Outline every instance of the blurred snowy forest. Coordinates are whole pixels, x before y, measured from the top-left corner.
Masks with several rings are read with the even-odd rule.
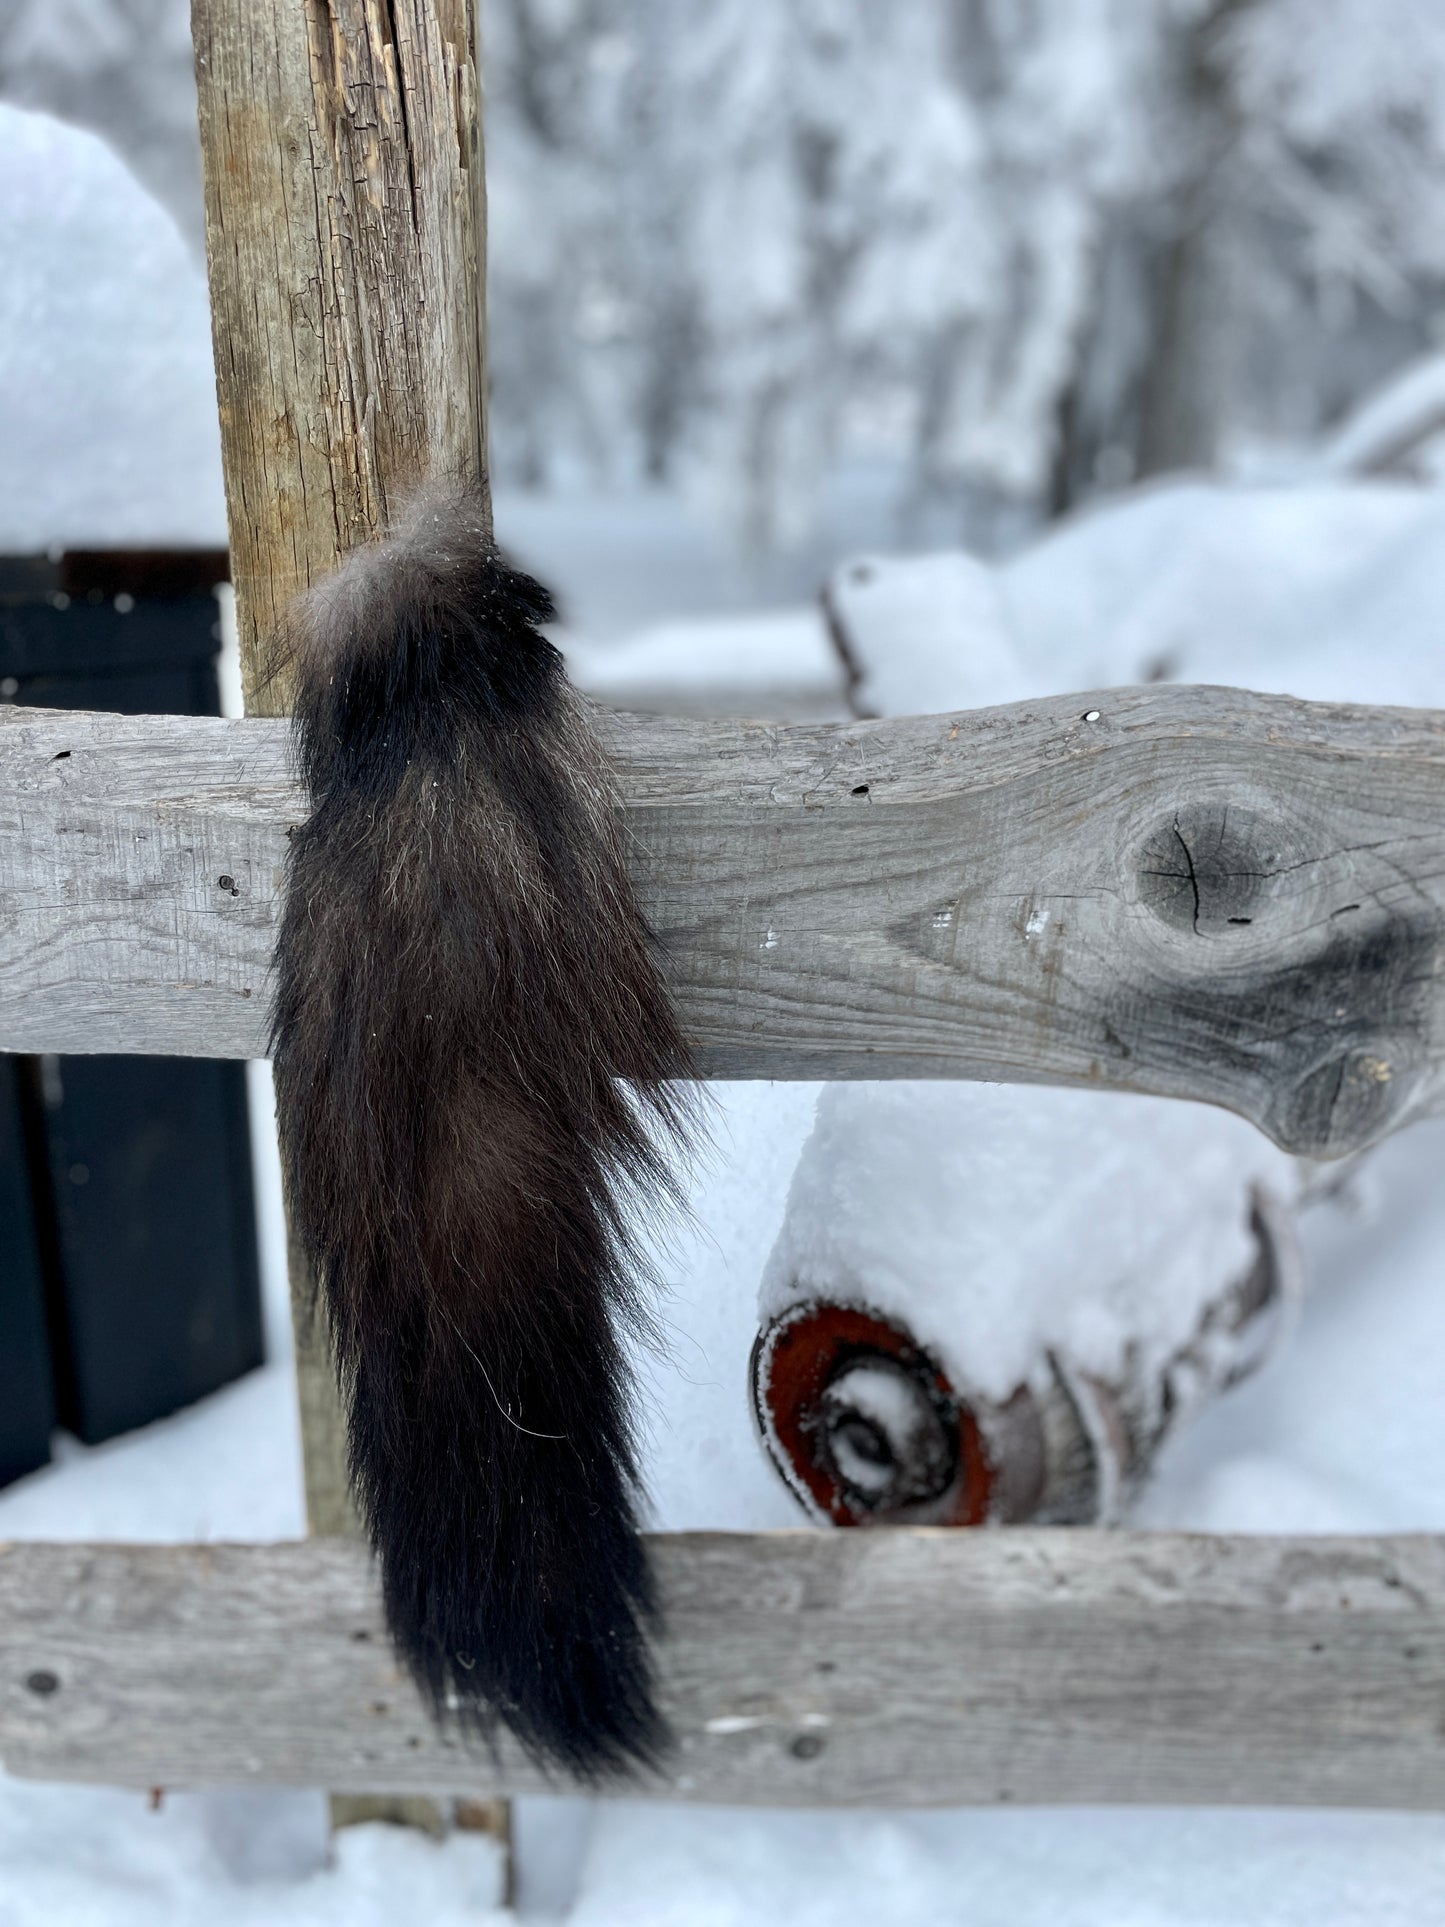
[[[1436,0],[888,0],[483,0],[488,95],[494,461],[501,484],[668,482],[754,545],[794,541],[808,530],[828,490],[862,473],[889,521],[874,538],[1002,546],[1091,495],[1167,469],[1220,467],[1257,474],[1327,427],[1393,371],[1436,348],[1445,320],[1445,11]],[[186,0],[10,0],[0,15],[0,96],[82,122],[108,138],[200,249],[201,209]]]

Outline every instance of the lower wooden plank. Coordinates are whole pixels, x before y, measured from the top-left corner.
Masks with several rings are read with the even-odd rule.
[[[677,1744],[664,1773],[619,1790],[696,1800],[758,1804],[1048,1802],[1222,1803],[1445,1807],[1445,1540],[1426,1538],[1273,1540],[1057,1531],[895,1531],[665,1536],[652,1541],[669,1624],[660,1659]],[[482,1796],[548,1784],[509,1747],[493,1760],[434,1730],[391,1660],[365,1550],[340,1540],[263,1546],[163,1547],[16,1545],[0,1549],[0,1759],[7,1771],[34,1777],[170,1787],[252,1780]]]

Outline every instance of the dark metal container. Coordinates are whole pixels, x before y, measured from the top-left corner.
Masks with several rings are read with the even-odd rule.
[[[244,1070],[238,1063],[124,1056],[4,1060],[0,1088],[0,1483],[44,1463],[55,1420],[91,1444],[175,1411],[261,1363],[263,1344]],[[73,552],[57,558],[0,559],[0,701],[134,713],[219,714],[219,607],[214,589],[228,575],[224,552]]]

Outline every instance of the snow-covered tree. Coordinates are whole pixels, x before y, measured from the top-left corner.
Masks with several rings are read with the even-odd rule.
[[[488,90],[494,456],[501,476],[540,483],[580,468],[615,478],[662,477],[704,499],[755,542],[789,537],[808,516],[825,481],[858,459],[891,476],[897,506],[983,539],[992,518],[1031,519],[1138,473],[1210,464],[1253,443],[1308,437],[1434,338],[1445,295],[1445,8],[1436,0],[766,0],[481,0]],[[199,244],[200,202],[186,0],[11,0],[0,12],[0,95],[81,121],[106,135]]]
[[[763,10],[735,0],[489,0],[486,23],[493,82],[490,152],[494,195],[500,205],[492,295],[499,372],[514,352],[548,360],[583,371],[568,382],[587,422],[578,446],[603,442],[610,458],[673,472],[714,496],[755,537],[788,531],[822,474],[848,449],[907,457],[917,489],[974,481],[1029,499],[1047,484],[1052,420],[1079,330],[1099,205],[1129,180],[1138,116],[1131,111],[1153,0],[1056,0],[1049,7],[911,0],[778,0]],[[500,447],[512,427],[530,456],[546,435],[498,410]],[[551,392],[529,396],[526,413],[559,405]],[[582,191],[556,191],[563,173],[586,175]]]
[[[566,451],[673,474],[717,500],[754,537],[787,532],[843,454],[880,454],[897,464],[905,498],[1061,506],[1138,472],[1209,463],[1242,440],[1307,434],[1432,337],[1445,239],[1445,18],[1433,0],[897,0],[771,0],[486,0],[493,73],[493,179],[511,214],[494,253],[493,308],[499,367],[546,355],[551,379],[498,397],[499,448],[523,448],[532,473]],[[570,412],[574,432],[557,436],[545,425]]]

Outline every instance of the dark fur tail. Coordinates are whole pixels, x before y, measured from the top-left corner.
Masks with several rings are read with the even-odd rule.
[[[545,590],[498,560],[475,497],[431,491],[394,536],[360,551],[300,605],[294,626],[296,738],[314,813],[295,834],[279,946],[273,1045],[283,1153],[293,1219],[319,1278],[348,1412],[353,1488],[380,1558],[389,1628],[437,1714],[490,1733],[500,1719],[534,1755],[589,1777],[655,1754],[661,1741],[645,1634],[654,1599],[635,1517],[635,1462],[616,1316],[639,1314],[630,1212],[671,1185],[657,1143],[680,1130],[687,1055],[625,872],[612,781],[555,650],[536,629],[552,612]]]

